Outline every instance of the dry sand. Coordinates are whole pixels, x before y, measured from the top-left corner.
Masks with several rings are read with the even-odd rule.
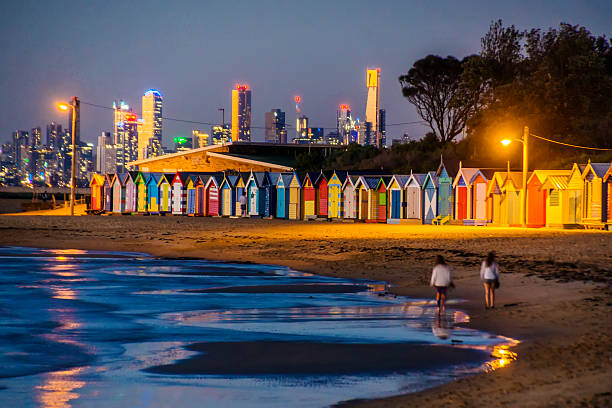
[[[393,285],[391,291],[396,294],[423,297],[432,296],[427,285],[433,260],[437,254],[444,254],[453,268],[457,287],[449,296],[468,300],[461,306],[470,313],[469,326],[522,340],[514,349],[519,359],[507,367],[473,376],[415,394],[408,394],[374,401],[350,402],[350,406],[401,407],[419,406],[610,406],[612,402],[612,321],[610,313],[612,302],[612,234],[608,232],[547,230],[529,230],[482,227],[390,225],[314,222],[293,222],[275,220],[174,217],[112,216],[64,217],[57,216],[0,217],[0,244],[57,248],[139,251],[167,257],[195,257],[219,260],[278,264],[323,275],[384,280]],[[478,265],[489,250],[497,251],[502,275],[496,310],[484,310]]]

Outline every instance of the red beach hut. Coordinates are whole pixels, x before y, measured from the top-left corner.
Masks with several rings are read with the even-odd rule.
[[[318,207],[316,212],[319,217],[328,218],[328,178],[322,171],[315,183],[315,186],[317,190],[317,197],[318,195],[317,203]]]
[[[212,216],[219,216],[219,207],[220,209],[219,200],[219,187],[222,182],[223,178],[223,174],[215,174],[210,176],[210,177],[206,184],[206,199],[207,215]]]

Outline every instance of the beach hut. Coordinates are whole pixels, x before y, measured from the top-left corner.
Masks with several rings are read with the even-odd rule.
[[[104,186],[105,178],[103,175],[93,173],[90,183],[91,195],[90,210],[98,212],[104,210]]]
[[[343,171],[334,171],[333,173],[327,182],[328,186],[328,217],[332,219],[338,219],[343,218],[343,185],[347,177],[347,172]]]
[[[488,186],[487,193],[492,204],[491,217],[491,223],[502,226],[521,226],[521,205],[522,183],[522,172],[510,171],[499,171],[494,173]]]
[[[206,205],[207,215],[212,216],[220,216],[220,210],[219,187],[223,179],[223,173],[215,173],[210,175],[208,180],[206,184]]]
[[[202,182],[197,174],[188,174],[186,177],[186,187],[185,185],[187,199],[186,204],[186,214],[190,216],[196,216],[196,186],[198,182]]]
[[[125,212],[125,181],[126,173],[116,173],[113,178],[111,182],[112,194],[113,201],[112,210],[113,213],[121,213]]]
[[[406,219],[411,220],[423,220],[423,195],[424,191],[422,187],[428,175],[424,173],[412,173],[409,178],[404,187],[406,198]]]
[[[244,193],[246,196],[246,184],[250,176],[250,172],[241,172],[237,174],[235,186],[235,195],[236,199],[235,208],[235,215],[241,215],[241,211],[240,198]]]
[[[328,203],[329,199],[328,190],[328,177],[321,170],[321,172],[314,182],[314,186],[316,190],[316,207],[315,211],[318,217],[323,218],[328,218]]]
[[[343,218],[348,219],[358,219],[358,191],[356,188],[356,184],[360,176],[347,174],[345,181],[342,188],[343,206]]]
[[[608,183],[604,183],[603,179],[611,167],[611,163],[591,163],[590,160],[582,173],[583,185],[583,211],[581,224],[587,228],[605,228],[607,221],[607,200],[608,196],[607,187]]]
[[[129,214],[136,213],[138,209],[137,206],[137,190],[136,179],[139,173],[135,171],[131,171],[126,174],[125,183],[125,206],[124,213]]]
[[[358,219],[368,222],[378,222],[379,210],[379,196],[378,189],[381,178],[380,176],[360,176],[355,186],[355,190],[357,191],[358,201]]]
[[[387,223],[394,224],[399,223],[401,219],[405,219],[405,198],[404,187],[407,183],[411,175],[393,175],[390,180],[387,187],[388,214]]]
[[[159,194],[158,183],[161,178],[163,174],[161,173],[149,173],[148,178],[146,182],[147,190],[147,195],[149,214],[159,214]]]
[[[269,186],[270,202],[269,217],[276,217],[278,195],[277,186],[281,173],[277,172],[268,172]],[[283,204],[285,201],[283,198]]]
[[[541,188],[548,176],[558,176],[567,178],[571,171],[569,170],[534,170],[527,182],[527,227],[537,228],[546,226],[547,222],[546,217],[547,190]]]
[[[302,218],[302,185],[301,180],[297,173],[294,172],[289,185],[290,190],[289,201],[289,205],[288,218],[292,220],[297,220]]]
[[[434,223],[440,224],[444,224],[449,222],[452,216],[453,206],[452,204],[453,190],[452,184],[453,180],[448,173],[441,157],[440,165],[436,171],[435,176],[437,179],[437,216]]]
[[[175,174],[171,183],[172,191],[172,215],[185,215],[186,213],[187,200],[186,179],[187,173],[177,171]]]
[[[159,201],[159,214],[166,214],[172,212],[172,195],[171,182],[172,184],[174,174],[167,173],[161,175],[158,181]]]
[[[315,182],[318,176],[317,173],[311,172],[313,173],[306,173],[302,181],[302,196],[303,206],[302,204],[303,212],[303,219],[314,219],[317,215],[316,211],[317,205],[316,207],[317,196],[315,186]]]
[[[276,205],[276,189],[270,172],[264,171],[266,172],[256,172],[254,176],[258,179],[258,183],[260,186],[260,214],[262,217],[269,218],[274,216]]]
[[[105,175],[104,186],[103,184],[104,198],[104,211],[110,213],[113,209],[113,194],[112,185],[114,177],[114,173],[110,173]]]
[[[262,208],[261,201],[262,191],[262,186],[260,185],[261,177],[256,177],[257,173],[262,173],[260,172],[251,172],[246,184],[247,198],[247,212],[249,216],[261,216],[260,212]]]
[[[293,177],[293,173],[280,173],[276,185],[277,193],[276,218],[289,218],[290,189],[290,185]]]
[[[210,174],[202,173],[198,173],[194,175],[195,191],[195,216],[208,216],[207,205],[208,203],[206,195],[207,195],[206,186],[210,178]]]
[[[554,228],[575,228],[579,226],[582,218],[582,201],[583,187],[582,172],[587,166],[574,163],[568,176],[548,175],[540,188],[540,189],[546,192],[546,226]]]
[[[143,214],[148,213],[147,185],[148,173],[139,172],[136,177],[135,182],[137,190],[137,212]]]
[[[460,167],[453,183],[455,209],[454,212],[456,220],[464,221],[462,220],[471,219],[472,209],[471,180],[478,171],[478,168],[463,168],[460,161]]]
[[[493,169],[478,169],[471,179],[471,185],[468,191],[471,195],[471,202],[469,216],[469,225],[484,225],[491,220],[491,201],[487,195],[487,189],[495,172]],[[468,221],[464,219],[464,223]]]
[[[221,203],[221,215],[227,217],[236,215],[236,183],[239,177],[236,175],[225,175],[220,187]]]
[[[606,184],[607,194],[606,200],[607,204],[607,210],[606,208],[607,214],[606,225],[608,230],[612,229],[612,171],[612,167],[610,167],[604,176],[603,182]]]
[[[437,204],[438,182],[435,171],[431,171],[426,174],[426,176],[422,186],[423,193],[422,218],[424,224],[432,224],[434,219],[437,217]]]
[[[381,176],[376,188],[377,202],[377,207],[376,214],[374,218],[377,222],[382,223],[387,223],[388,211],[388,203],[387,186],[389,185],[391,178],[390,176]]]

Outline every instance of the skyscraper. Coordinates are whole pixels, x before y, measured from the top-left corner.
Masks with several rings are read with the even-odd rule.
[[[114,140],[117,147],[117,165],[118,171],[122,172],[127,170],[127,163],[138,159],[138,123],[137,116],[123,100],[120,100],[118,104],[117,101],[113,101],[114,113]]]
[[[251,92],[246,85],[237,84],[236,89],[232,91],[232,121],[231,136],[232,142],[241,141],[251,141]]]
[[[41,145],[42,140],[41,139],[41,127],[31,128],[31,132],[30,145],[31,147],[35,148]]]
[[[348,104],[341,104],[337,112],[337,132],[340,138],[340,143],[347,145],[357,141],[355,129],[355,121],[352,119],[350,107]]]
[[[209,142],[210,136],[209,134],[199,130],[194,129],[192,132],[192,139],[193,147],[194,149],[203,147],[208,146]]]
[[[211,144],[216,145],[222,145],[231,142],[231,132],[229,124],[224,124],[223,126],[219,125],[215,125],[211,127]]]
[[[98,140],[96,148],[96,171],[97,171],[103,174],[110,173],[115,173],[117,170],[117,151],[116,146],[114,143],[110,132],[102,132],[100,136],[98,136]]]
[[[276,143],[287,144],[287,134],[285,120],[285,113],[279,109],[274,109],[271,111],[265,113],[265,141],[269,143]]]
[[[376,69],[367,69],[366,75],[367,89],[368,91],[366,107],[366,116],[365,121],[370,123],[370,137],[365,139],[371,139],[365,143],[374,144],[378,147],[382,147],[382,140],[381,140],[379,111],[380,109],[380,68]]]
[[[46,144],[51,150],[55,150],[59,147],[62,133],[62,125],[52,122],[47,126],[46,137]]]
[[[138,159],[143,159],[152,156],[158,156],[162,151],[153,151],[149,152],[148,146],[162,146],[162,106],[163,98],[161,93],[155,89],[148,89],[145,93],[142,99],[142,128],[138,135]],[[150,142],[151,139],[154,139],[158,142]]]
[[[380,142],[378,146],[380,148],[386,147],[386,113],[385,109],[379,109],[379,119],[378,124],[379,140]]]

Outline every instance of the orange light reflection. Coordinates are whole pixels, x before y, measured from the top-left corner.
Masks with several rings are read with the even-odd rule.
[[[42,408],[69,408],[73,406],[69,402],[81,396],[75,391],[86,385],[86,382],[77,380],[76,376],[83,371],[86,367],[78,367],[61,371],[52,372],[44,374],[44,383],[36,388],[38,390],[36,398]]]

